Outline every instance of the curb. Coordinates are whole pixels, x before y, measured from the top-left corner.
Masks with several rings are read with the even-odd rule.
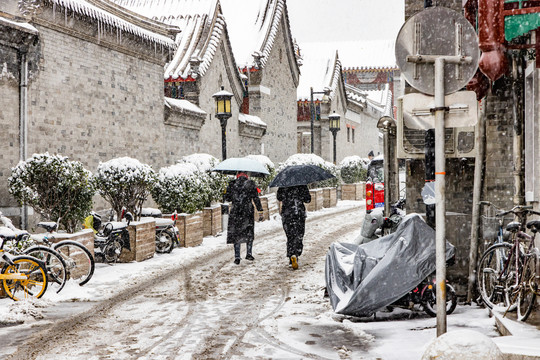
[[[525,323],[516,321],[504,316],[504,310],[501,312],[497,310],[489,309],[490,316],[494,317],[498,332],[503,336],[492,339],[503,353],[506,360],[540,360],[540,344],[537,339],[540,339],[540,330],[535,326]],[[511,313],[510,317],[514,316]]]

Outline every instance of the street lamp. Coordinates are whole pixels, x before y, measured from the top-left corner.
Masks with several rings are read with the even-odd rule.
[[[234,95],[226,91],[225,91],[223,86],[221,86],[221,90],[213,95],[216,103],[216,110],[215,115],[220,121],[221,126],[222,130],[222,160],[225,160],[227,158],[226,151],[226,130],[227,120],[232,116],[231,109],[231,98]]]
[[[337,133],[340,129],[340,116],[338,113],[337,115],[335,111],[330,115],[328,116],[329,120],[329,130],[332,132],[333,136],[333,163],[336,164],[336,137]]]
[[[323,101],[327,99],[330,93],[330,89],[326,87],[323,91],[318,92],[314,92],[312,87],[310,87],[310,112],[311,118],[310,116],[311,136],[311,153],[314,153],[314,121],[316,114],[315,108],[314,105],[314,94],[324,94],[323,99]]]

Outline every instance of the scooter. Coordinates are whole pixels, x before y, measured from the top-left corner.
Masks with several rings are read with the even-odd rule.
[[[94,251],[96,261],[109,263],[113,263],[119,260],[122,249],[130,250],[130,240],[128,226],[133,219],[131,212],[126,212],[123,216],[127,222],[110,221],[102,224],[101,216],[95,212],[91,212],[91,226],[95,232],[94,237]]]
[[[430,316],[435,317],[437,313],[436,300],[436,281],[435,274],[431,274],[413,289],[408,293],[387,307],[390,311],[394,307],[398,307],[413,310],[418,304]],[[454,288],[450,284],[446,283],[446,314],[451,314],[455,309],[457,305],[457,296]]]
[[[179,231],[175,224],[178,217],[176,212],[172,214],[171,219],[163,218],[160,209],[155,209],[143,208],[141,212],[141,218],[150,217],[154,219],[156,223],[156,227],[155,244],[157,253],[170,253],[175,246],[180,247],[180,238]]]
[[[367,210],[364,219],[361,231],[361,235],[356,239],[354,243],[359,245],[364,244],[379,238],[396,230],[405,215],[404,209],[406,201],[404,198],[391,205],[390,217],[383,217],[383,208],[376,208],[372,210]]]

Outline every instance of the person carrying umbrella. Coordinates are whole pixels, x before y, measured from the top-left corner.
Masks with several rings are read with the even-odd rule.
[[[246,243],[246,259],[252,261],[254,260],[252,253],[253,242],[254,238],[254,211],[253,202],[259,212],[259,221],[263,220],[263,210],[261,202],[259,198],[259,190],[254,182],[248,178],[247,174],[243,172],[237,172],[235,179],[231,180],[226,190],[224,200],[232,202],[227,231],[227,244],[234,244],[234,248],[235,258],[234,263],[238,265],[240,262],[240,250],[241,243]]]
[[[305,229],[306,210],[304,204],[311,202],[311,196],[307,185],[299,185],[288,187],[279,187],[277,193],[277,200],[282,202],[281,212],[283,228],[287,237],[287,256],[290,260],[290,263],[295,271],[298,267],[298,257],[302,254]]]

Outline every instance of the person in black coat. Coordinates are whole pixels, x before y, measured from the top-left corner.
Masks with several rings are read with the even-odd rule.
[[[304,203],[308,203],[312,200],[307,185],[299,185],[301,186],[283,187],[279,187],[277,194],[277,200],[282,202],[281,213],[283,227],[287,237],[287,256],[290,260],[293,269],[298,269],[298,257],[302,254],[303,246],[303,239],[305,231],[305,224],[306,212]]]
[[[254,211],[253,202],[260,213],[259,218],[262,222],[262,213],[263,209],[259,197],[259,190],[254,182],[248,178],[247,174],[239,172],[234,180],[229,183],[224,198],[226,201],[230,201],[232,205],[229,217],[227,232],[227,244],[234,244],[235,260],[236,265],[240,263],[240,249],[241,243],[246,243],[246,259],[251,261],[255,259],[252,254],[252,250],[254,237]]]

